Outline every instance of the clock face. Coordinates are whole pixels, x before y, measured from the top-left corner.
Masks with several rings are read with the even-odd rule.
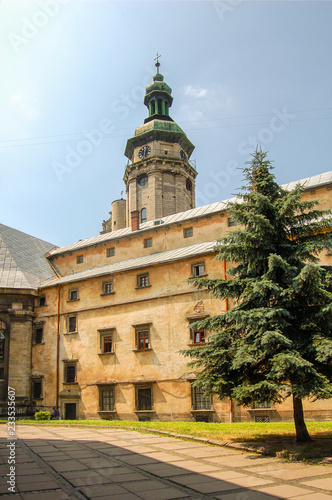
[[[140,149],[138,154],[140,159],[144,159],[145,158],[149,155],[151,151],[151,147],[146,145],[147,146],[144,146]]]
[[[180,154],[181,159],[186,160],[187,158],[187,157],[184,151],[182,150],[181,149]]]

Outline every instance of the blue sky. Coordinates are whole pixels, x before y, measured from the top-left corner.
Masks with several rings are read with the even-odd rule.
[[[147,115],[143,100],[145,86],[153,80],[155,54],[160,52],[161,72],[173,90],[174,101],[170,113],[196,147],[191,158],[197,164],[197,207],[231,197],[242,184],[242,169],[258,143],[274,163],[277,182],[284,183],[331,170],[332,147],[331,132],[332,106],[332,1],[176,1],[44,0],[2,0],[0,4],[1,62],[0,104],[1,112],[0,143],[1,222],[60,246],[99,234],[102,220],[107,218],[113,200],[119,198],[124,187],[122,179],[127,160],[124,156],[126,142]]]

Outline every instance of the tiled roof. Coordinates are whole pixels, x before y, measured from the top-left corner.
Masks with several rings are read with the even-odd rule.
[[[216,212],[220,212],[226,208],[228,202],[236,199],[234,198],[220,202],[178,213],[158,219],[158,226],[155,220],[140,224],[140,229],[134,232],[135,234],[163,225],[163,226],[177,222],[184,222],[191,219]],[[60,248],[56,248],[50,252],[50,256],[53,256],[67,252],[71,252],[83,248],[111,241],[133,234],[131,227],[121,229],[106,233],[70,244]]]
[[[229,199],[189,210],[158,219],[158,222],[164,226],[174,223],[184,223],[189,220],[220,212],[226,209],[228,204],[236,200],[236,198]],[[130,227],[106,233],[70,244],[60,248],[56,248],[50,252],[50,256],[58,255],[66,252],[70,252],[84,248],[115,240],[129,235],[134,233]],[[287,190],[291,190],[298,184],[302,184],[305,188],[310,189],[332,183],[332,171],[331,171],[287,184],[282,186]],[[158,226],[156,226],[156,221],[152,220],[140,225],[140,228],[135,234],[145,231]]]
[[[282,186],[286,190],[290,191],[296,187],[296,185],[300,184],[306,189],[313,189],[317,187],[320,187],[324,185],[332,183],[332,171],[331,171],[320,174],[300,180],[291,182]]]
[[[212,241],[181,248],[164,252],[137,258],[91,269],[66,276],[52,281],[53,282],[44,283],[44,287],[73,282],[95,277],[113,274],[116,273],[145,267],[180,260],[205,254],[213,252],[216,242],[217,241]]]
[[[41,282],[54,278],[54,273],[51,268],[49,263],[45,257],[45,253],[55,247],[52,244],[31,236],[2,224],[0,224],[0,288],[37,289]]]

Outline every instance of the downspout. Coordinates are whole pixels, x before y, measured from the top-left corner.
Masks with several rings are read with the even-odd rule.
[[[223,260],[223,279],[226,280],[226,262],[227,261]],[[228,299],[226,296],[225,301],[225,311],[227,312],[229,310]]]
[[[233,419],[233,402],[231,398],[230,397],[229,404],[229,420],[231,424],[234,420]],[[226,262],[227,261],[223,260],[223,277],[226,281]],[[226,313],[229,309],[228,299],[226,296],[225,301],[225,311]]]
[[[56,348],[57,352],[56,365],[56,408],[58,408],[59,402],[59,371],[60,349],[60,307],[61,289],[61,285],[58,285],[58,289],[57,308],[57,341]]]

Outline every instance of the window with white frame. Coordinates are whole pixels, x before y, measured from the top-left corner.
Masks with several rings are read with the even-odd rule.
[[[137,276],[137,288],[143,288],[148,287],[150,286],[149,273],[145,273]]]
[[[109,281],[104,281],[102,284],[102,294],[105,295],[109,295],[114,293],[114,289],[113,280],[107,280]]]

